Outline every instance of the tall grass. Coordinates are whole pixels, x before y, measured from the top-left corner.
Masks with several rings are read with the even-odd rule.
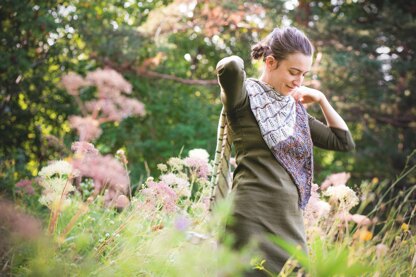
[[[44,215],[42,234],[30,238],[22,236],[9,219],[7,237],[10,242],[2,257],[2,273],[14,276],[240,276],[243,271],[252,267],[267,271],[263,266],[264,261],[255,255],[255,250],[249,247],[239,252],[232,251],[229,242],[233,238],[226,238],[223,243],[218,243],[220,237],[226,237],[222,231],[232,208],[232,196],[219,203],[212,212],[208,211],[209,189],[206,170],[211,168],[206,154],[200,149],[183,158],[175,157],[158,166],[162,174],[159,179],[150,178],[132,195],[127,204],[121,205],[115,196],[110,202],[106,195],[108,186],[101,183],[100,190],[94,190],[94,178],[70,174],[57,174],[45,175],[51,186],[54,179],[65,186],[57,187],[52,200],[45,202],[46,195],[52,197],[46,189],[35,188],[39,193],[28,195],[22,190],[18,201],[22,207],[28,202],[27,214],[33,209]],[[309,276],[414,276],[416,272],[416,242],[414,236],[415,186],[404,187],[397,193],[400,181],[414,173],[416,167],[410,163],[415,153],[409,159],[405,169],[395,182],[364,181],[353,195],[349,189],[334,189],[345,184],[337,184],[333,177],[331,183],[326,189],[315,189],[315,208],[310,205],[305,214],[305,223],[307,228],[309,255],[305,254],[278,238],[270,238],[293,255],[279,275],[286,276],[304,273]],[[33,198],[38,198],[48,209],[42,208],[41,204],[34,205]],[[301,272],[294,273],[297,263],[302,266]],[[77,188],[71,191],[66,190],[68,184]],[[344,176],[342,183],[346,183],[349,178]],[[70,172],[77,172],[74,166]],[[275,273],[267,272],[271,277]]]

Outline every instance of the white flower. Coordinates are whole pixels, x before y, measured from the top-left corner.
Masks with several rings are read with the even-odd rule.
[[[183,187],[186,187],[190,185],[188,181],[185,179],[181,178],[176,175],[172,173],[168,173],[160,176],[160,180],[164,182],[166,184],[170,186],[174,186],[175,185]]]
[[[202,160],[208,163],[209,161],[209,153],[204,149],[198,149],[198,148],[189,151],[188,157],[193,158],[201,159]]]
[[[162,175],[160,176],[160,180],[167,185],[171,187],[174,187],[174,189],[179,196],[184,196],[189,197],[191,192],[190,191],[190,184],[187,179],[182,178],[172,173],[167,173],[169,174]]]
[[[167,165],[162,163],[161,163],[157,165],[157,168],[162,172],[168,171],[167,170]]]
[[[381,243],[377,245],[376,246],[376,256],[379,258],[383,257],[384,256],[385,256],[389,249],[387,245]]]
[[[351,220],[360,225],[367,226],[365,225],[369,225],[371,224],[371,220],[366,216],[358,214],[354,214],[353,216],[352,214]]]
[[[184,163],[182,159],[175,157],[171,157],[167,162],[167,163],[172,169],[177,171],[181,171],[183,168]]]
[[[69,176],[71,174],[75,177],[76,173],[77,172],[73,171],[73,168],[71,164],[67,162],[62,160],[58,160],[53,162],[47,166],[43,167],[39,173],[38,175],[45,178],[51,178],[53,175],[58,174],[61,178],[61,176],[65,175]]]
[[[71,181],[65,178],[47,178],[40,181],[40,185],[44,188],[42,192],[42,196],[39,198],[39,202],[44,205],[49,207],[51,209],[56,209],[60,201],[62,201],[61,205],[61,209],[66,207],[71,203],[70,199],[67,199],[66,196],[69,192],[76,190],[75,189]],[[62,200],[61,199],[62,196]]]
[[[327,189],[324,193],[325,196],[329,196],[331,201],[339,201],[340,205],[341,206],[347,210],[349,210],[353,207],[357,205],[359,203],[359,199],[355,193],[352,189],[348,187],[343,185],[338,185],[340,186],[332,186]]]
[[[324,201],[320,200],[321,201],[317,201],[316,205],[316,209],[319,217],[326,217],[329,213],[331,208],[330,204]]]

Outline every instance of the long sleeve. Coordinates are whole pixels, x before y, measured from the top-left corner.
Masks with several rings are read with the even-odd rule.
[[[219,83],[221,87],[221,100],[224,106],[226,112],[234,110],[242,106],[246,97],[246,92],[243,85],[245,79],[244,62],[240,57],[236,56],[231,56],[223,59],[218,62],[216,69],[217,74]]]
[[[351,134],[349,131],[327,126],[320,121],[313,117],[308,114],[309,120],[309,126],[311,131],[311,135],[314,146],[316,146],[325,149],[345,152],[355,150],[355,144]]]

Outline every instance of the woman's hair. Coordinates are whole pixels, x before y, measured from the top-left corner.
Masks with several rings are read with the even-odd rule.
[[[276,28],[263,40],[252,47],[251,52],[251,57],[254,59],[261,59],[261,57],[264,61],[267,56],[272,55],[277,61],[286,59],[288,55],[295,53],[301,53],[307,56],[312,56],[314,49],[311,43],[304,33],[296,28],[292,27],[287,27],[285,28]]]

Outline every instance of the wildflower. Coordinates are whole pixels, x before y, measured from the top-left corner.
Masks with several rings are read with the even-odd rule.
[[[142,190],[142,193],[145,197],[146,203],[148,208],[154,209],[160,205],[163,210],[167,212],[173,212],[177,209],[176,205],[178,197],[174,190],[166,184],[162,182],[157,183],[151,180],[152,181],[147,182],[148,187]]]
[[[171,157],[167,162],[167,163],[172,169],[172,170],[176,171],[180,171],[182,170],[184,165],[184,161],[182,159],[175,157]]]
[[[83,141],[76,141],[78,142],[74,142],[71,147],[72,151],[73,151],[77,154],[92,154],[94,155],[99,153],[97,149],[95,148],[93,144]]]
[[[21,237],[25,239],[34,239],[40,235],[42,231],[41,226],[41,221],[33,217],[18,210],[18,209],[12,202],[4,200],[0,200],[0,220],[2,227],[2,236],[6,235],[3,231],[7,231],[7,233],[11,233],[16,234]],[[6,238],[2,237],[2,242],[8,241]]]
[[[188,186],[190,185],[188,181],[185,179],[181,178],[176,175],[172,173],[168,173],[160,176],[161,181],[168,185],[172,187],[176,185]]]
[[[97,138],[101,135],[102,131],[99,124],[98,120],[95,119],[89,116],[90,117],[71,116],[70,118],[69,116],[69,121],[71,128],[77,129],[78,133],[80,137],[80,141],[91,141]]]
[[[190,224],[190,220],[185,216],[181,215],[176,217],[174,224],[176,230],[183,232],[187,230]]]
[[[145,111],[144,104],[139,101],[135,99],[128,98],[123,96],[118,96],[114,98],[106,98],[95,100],[91,100],[85,103],[86,110],[92,113],[99,111],[101,116],[107,120],[118,122],[127,117],[136,115],[141,116],[145,116]]]
[[[362,228],[358,230],[357,231],[353,237],[356,238],[357,238],[361,241],[368,241],[372,239],[373,237],[373,236],[372,232],[368,231],[367,228]]]
[[[124,150],[120,149],[118,151],[117,149],[116,156],[124,165],[127,165],[128,161],[126,156]]]
[[[193,158],[200,159],[208,163],[209,161],[209,153],[204,149],[200,149],[196,148],[198,149],[193,149],[189,151],[188,156],[188,157]]]
[[[389,249],[387,245],[381,243],[376,245],[376,255],[379,259],[380,258],[386,255]]]
[[[120,208],[122,209],[126,208],[129,204],[130,202],[127,196],[123,195],[119,195],[117,198],[117,199],[115,204],[116,208]]]
[[[327,189],[324,193],[325,196],[329,196],[330,197],[330,201],[337,202],[339,203],[342,208],[348,211],[359,203],[359,200],[354,191],[348,187],[343,185],[338,185],[340,186],[332,186]]]
[[[73,187],[71,179],[61,178],[47,178],[40,181],[40,185],[44,188],[42,192],[42,196],[39,198],[39,202],[52,210],[54,210],[58,208],[59,203],[61,203],[61,207],[64,208],[68,206],[71,202],[70,199],[67,199],[66,196],[68,193],[76,189]]]
[[[14,185],[18,188],[22,189],[25,193],[29,195],[33,195],[34,193],[34,188],[32,186],[33,181],[32,180],[24,179],[20,181]]]
[[[336,217],[342,221],[347,223],[352,220],[352,215],[347,211],[341,210],[343,211],[338,212]]]
[[[319,188],[317,184],[312,184],[311,192],[311,196],[305,210],[304,217],[306,225],[310,225],[310,224],[318,222],[321,218],[325,217],[329,214],[331,207],[328,203],[324,201],[319,198],[319,194],[317,191]]]
[[[116,71],[112,69],[99,69],[88,73],[86,77],[86,80],[97,86],[100,97],[113,97],[122,92],[130,94],[132,90],[131,84],[124,79],[123,76]]]
[[[405,223],[404,222],[401,226],[401,230],[404,232],[408,232],[409,230],[409,225]]]
[[[371,224],[371,220],[367,217],[363,215],[357,214],[355,214],[351,216],[351,220],[358,224],[358,225],[365,226],[369,225]]]
[[[333,175],[328,176],[325,180],[321,185],[321,190],[325,190],[332,185],[335,186],[346,185],[346,184],[350,177],[350,174],[345,172],[340,172],[342,173],[331,174]]]
[[[161,163],[157,165],[157,168],[162,172],[166,172],[167,170],[167,165],[162,163]]]
[[[88,86],[88,82],[84,80],[81,76],[75,73],[71,72],[66,75],[62,77],[61,83],[66,90],[70,95],[75,96],[79,95],[79,89],[84,86]]]
[[[52,178],[55,174],[59,176],[60,177],[64,176],[77,175],[77,171],[73,169],[72,165],[71,164],[67,162],[62,160],[57,160],[59,161],[54,161],[49,164],[49,165],[42,168],[38,175],[45,178]]]
[[[131,116],[137,115],[139,116],[143,116],[146,114],[144,106],[144,104],[139,101],[135,99],[129,98],[122,96],[120,96],[113,100],[116,105],[121,108],[120,109],[121,117],[124,118]]]
[[[161,181],[174,189],[178,195],[178,196],[182,196],[189,197],[191,193],[190,190],[190,184],[187,179],[182,178],[172,173],[168,173],[168,174],[161,175],[160,178]]]
[[[81,158],[74,159],[72,162],[73,167],[79,170],[80,174],[83,176],[92,178],[94,181],[94,188],[96,193],[107,187],[111,190],[125,194],[127,191],[130,183],[128,175],[122,164],[118,161],[109,155],[105,156],[97,155],[86,155],[85,157]]]

